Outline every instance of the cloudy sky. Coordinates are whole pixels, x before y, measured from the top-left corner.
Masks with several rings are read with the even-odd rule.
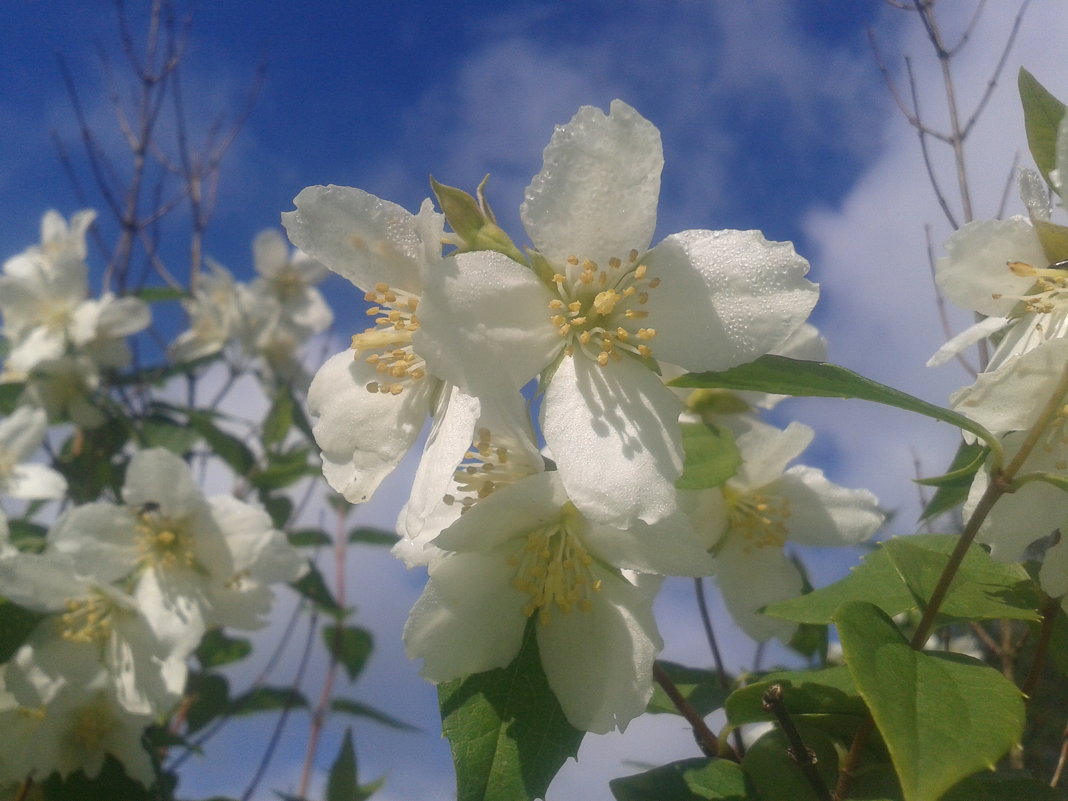
[[[870,28],[900,91],[907,92],[902,57],[911,56],[923,118],[943,130],[947,119],[941,74],[915,15],[878,3],[687,0],[525,0],[521,2],[243,3],[200,2],[182,80],[194,132],[238,107],[258,60],[267,59],[266,79],[258,103],[224,164],[217,208],[205,249],[241,276],[250,275],[249,243],[258,231],[274,224],[304,185],[330,183],[358,186],[414,210],[427,194],[427,176],[470,189],[489,171],[491,200],[504,227],[521,241],[517,207],[553,130],[585,103],[602,107],[621,97],[661,128],[666,158],[657,238],[688,228],[760,228],[772,239],[793,239],[823,290],[814,321],[828,337],[830,360],[939,404],[968,378],[956,364],[930,371],[923,364],[943,340],[923,230],[929,225],[936,253],[951,229],[935,202],[916,139],[886,89],[866,37]],[[99,49],[121,75],[110,2],[15,0],[6,6],[0,54],[0,255],[10,255],[36,240],[39,215],[50,206],[69,214],[81,205],[55,160],[51,130],[71,148],[80,176],[87,175],[53,51],[62,51],[105,152],[119,156]],[[382,799],[449,799],[453,794],[447,747],[437,736],[434,693],[401,654],[400,627],[422,583],[383,553],[356,553],[350,565],[350,599],[378,639],[374,661],[352,693],[424,728],[422,735],[399,734],[362,722],[355,731],[363,778],[388,774]],[[819,431],[807,458],[844,485],[872,488],[897,515],[891,533],[911,533],[919,502],[911,475],[939,473],[955,449],[955,431],[899,412],[845,401],[795,401],[783,405],[777,420],[803,419]],[[967,171],[977,218],[995,216],[1015,157],[1028,165],[1015,86],[1017,69],[1024,65],[1057,96],[1068,97],[1063,51],[1068,25],[1063,2],[1036,0],[1029,9],[990,103],[967,143]],[[609,798],[605,780],[636,770],[633,762],[658,762],[697,754],[679,719],[638,721],[623,735],[587,738],[577,764],[569,763],[550,789],[549,800]],[[1012,24],[1017,2],[991,3],[953,64],[956,92],[966,118],[987,84]],[[182,788],[188,795],[240,794],[258,751],[246,743],[264,724],[231,726]],[[659,607],[669,658],[707,664],[687,585],[670,585]],[[360,522],[391,526],[414,464],[410,459],[359,514]],[[306,728],[298,718],[263,787],[295,790]],[[363,325],[355,291],[339,279],[326,284],[342,341]],[[955,1],[941,9],[947,42],[955,42],[975,4]],[[961,208],[947,148],[933,142],[935,168],[955,209]],[[842,560],[820,553],[811,560],[819,584],[844,570]],[[328,727],[319,764],[329,765],[342,732],[341,720]],[[753,652],[718,618],[739,665]],[[1006,213],[1021,210],[1011,193]],[[966,315],[951,313],[957,331]]]

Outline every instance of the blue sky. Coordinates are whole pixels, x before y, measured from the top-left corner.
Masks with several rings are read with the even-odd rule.
[[[936,250],[949,232],[926,180],[915,136],[893,106],[868,47],[864,29],[871,25],[896,77],[901,78],[902,54],[914,56],[921,102],[934,123],[944,119],[941,81],[915,18],[883,4],[776,0],[737,2],[671,0],[522,2],[202,2],[198,8],[184,78],[187,102],[198,130],[239,104],[257,61],[266,53],[268,71],[260,100],[225,163],[217,209],[205,250],[243,278],[251,275],[250,242],[257,231],[275,224],[302,187],[323,182],[358,186],[414,210],[427,194],[427,176],[470,189],[490,171],[490,198],[504,227],[523,240],[516,210],[555,125],[565,123],[583,103],[606,108],[613,97],[623,98],[662,129],[666,161],[657,238],[687,228],[761,228],[770,238],[795,240],[823,291],[814,319],[830,342],[830,359],[938,403],[968,379],[951,365],[933,372],[922,365],[943,340],[930,279],[923,229],[929,222]],[[76,132],[52,53],[58,47],[68,59],[93,126],[113,131],[96,45],[115,55],[112,5],[104,0],[16,0],[6,5],[0,64],[0,257],[36,242],[39,215],[50,206],[69,214],[80,207],[54,157],[48,134],[53,128],[76,153]],[[362,723],[355,732],[365,778],[388,773],[383,799],[448,799],[453,793],[446,745],[437,739],[434,694],[400,652],[400,627],[422,581],[382,553],[357,553],[352,558],[350,588],[363,622],[374,625],[379,650],[354,695],[424,727],[423,735],[398,734]],[[888,507],[901,510],[893,532],[910,533],[915,515],[914,460],[927,475],[938,472],[954,449],[954,431],[895,412],[836,401],[785,404],[780,422],[797,415],[819,431],[807,457],[842,484],[871,487]],[[1058,44],[1068,40],[1063,4],[1037,1],[1029,11],[989,109],[969,144],[970,171],[979,217],[994,215],[1015,151],[1027,165],[1015,87],[1015,71],[1024,64],[1055,93],[1068,98],[1068,77]],[[664,761],[694,755],[689,735],[677,720],[637,721],[626,734],[586,739],[578,765],[568,765],[549,792],[550,801],[609,798],[605,779],[635,770],[626,760]],[[235,724],[219,739],[197,780],[182,785],[189,794],[240,793],[265,724]],[[969,109],[985,85],[1017,4],[992,3],[955,65],[962,104]],[[671,585],[660,606],[670,658],[707,663],[686,587]],[[298,720],[258,797],[271,797],[266,788],[295,789],[306,728]],[[391,526],[414,466],[410,458],[360,515],[360,521]],[[354,289],[338,279],[326,284],[341,342],[361,325]],[[845,569],[841,558],[815,557],[815,574],[824,581]],[[946,6],[946,30],[960,31],[971,3]],[[329,765],[342,729],[337,721],[328,730],[319,764]],[[936,171],[948,175],[948,154],[936,148]],[[728,632],[742,663],[752,648]],[[114,135],[106,134],[105,149],[117,153]]]

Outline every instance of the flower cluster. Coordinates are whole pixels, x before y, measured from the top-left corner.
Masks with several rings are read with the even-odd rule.
[[[268,229],[260,233],[253,242],[253,262],[257,277],[248,284],[239,283],[226,268],[211,259],[207,260],[209,272],[201,277],[191,296],[183,302],[191,324],[170,346],[168,356],[176,363],[193,361],[225,350],[237,364],[255,363],[260,365],[267,378],[289,382],[306,383],[302,370],[299,349],[310,337],[329,328],[333,319],[331,312],[315,285],[326,276],[323,266],[300,251],[291,252],[278,232]]]
[[[149,308],[137,298],[104,293],[99,299],[89,298],[85,235],[96,216],[92,210],[77,212],[68,223],[55,211],[46,212],[41,223],[41,243],[5,261],[0,276],[0,314],[3,318],[2,334],[9,347],[0,374],[0,383],[25,383],[20,403],[45,410],[50,421],[70,420],[83,429],[101,425],[107,417],[98,406],[102,371],[126,367],[132,358],[126,338],[148,327],[150,320]]]
[[[939,364],[972,344],[989,337],[993,344],[993,355],[973,384],[954,393],[951,405],[999,436],[1007,453],[1014,453],[1027,441],[1029,431],[1039,426],[1037,443],[1021,466],[1013,491],[1000,499],[983,522],[978,539],[990,546],[992,556],[1008,562],[1023,558],[1028,548],[1061,530],[1068,521],[1068,498],[1063,489],[1068,473],[1068,405],[1054,397],[1063,389],[1068,361],[1068,227],[1052,221],[1051,197],[1063,208],[1066,196],[1062,177],[1068,173],[1068,117],[1060,122],[1056,146],[1056,166],[1046,174],[1047,183],[1033,170],[1021,170],[1020,193],[1029,214],[1004,220],[974,221],[962,227],[946,243],[947,255],[936,264],[936,281],[949,299],[980,314],[981,320],[957,336],[932,357],[930,364]],[[1068,608],[1068,546],[1061,537],[1047,549],[1038,577],[1044,590]],[[964,511],[970,515],[991,483],[990,466],[976,475]],[[1049,402],[1058,404],[1049,416],[1042,415]]]
[[[106,420],[120,420],[127,430],[137,424],[106,390],[109,379],[132,364],[128,337],[149,325],[148,306],[134,297],[89,298],[85,237],[95,213],[76,213],[69,225],[53,211],[44,216],[41,244],[5,262],[0,280],[0,307],[6,351],[3,381],[24,386],[7,397],[15,404],[0,423],[0,604],[7,613],[4,626],[25,625],[28,634],[20,641],[7,637],[0,669],[0,725],[5,745],[0,757],[1,791],[77,771],[96,777],[108,755],[119,759],[128,775],[149,787],[159,773],[144,743],[146,729],[172,713],[186,689],[187,661],[210,627],[253,629],[262,626],[272,601],[272,584],[297,580],[308,566],[264,510],[228,495],[204,497],[187,463],[172,451],[157,447],[119,449],[101,470],[116,470],[115,491],[94,491],[95,501],[71,505],[69,498],[85,499],[84,477],[31,461],[50,442],[49,421],[74,424],[76,447],[84,447]],[[248,289],[250,309],[256,307],[260,351],[272,326],[299,338],[329,323],[329,311],[304,279],[310,260],[291,259],[278,233],[259,237],[255,256],[261,277]],[[57,512],[46,508],[48,525],[32,521],[46,501],[63,501]]]
[[[679,490],[687,459],[680,420],[687,406],[665,377],[685,371],[723,370],[819,338],[804,325],[819,292],[805,277],[809,264],[787,243],[767,241],[759,231],[688,230],[652,244],[663,160],[659,131],[633,109],[617,99],[608,113],[586,106],[553,135],[519,212],[532,246],[522,253],[498,225],[485,200],[434,183],[442,214],[427,199],[417,214],[357,189],[335,186],[307,187],[282,219],[293,244],[352,282],[363,293],[373,325],[354,334],[350,348],[327,360],[313,380],[308,397],[328,482],[351,502],[364,502],[417,439],[428,415],[432,422],[410,499],[400,514],[398,552],[410,565],[426,565],[430,579],[404,630],[408,654],[423,659],[426,678],[442,681],[507,665],[518,652],[528,624],[534,625],[544,673],[569,722],[596,733],[627,725],[649,702],[653,661],[662,646],[651,607],[662,577],[718,575],[738,621],[761,639],[789,631],[756,622],[759,606],[801,590],[800,576],[782,553],[787,539],[828,544],[855,542],[871,535],[883,520],[870,493],[842,490],[809,468],[785,468],[812,436],[800,427],[782,431],[734,416],[744,467],[726,484]],[[734,411],[750,408],[747,398],[734,397]]]

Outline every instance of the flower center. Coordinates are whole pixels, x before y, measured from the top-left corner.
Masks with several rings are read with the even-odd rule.
[[[110,637],[112,630],[113,616],[116,610],[114,604],[102,594],[94,593],[88,596],[80,598],[70,598],[65,601],[66,612],[60,615],[61,636],[68,641],[83,644],[106,641]]]
[[[138,546],[141,564],[170,569],[178,567],[193,568],[196,564],[192,536],[188,531],[185,521],[168,519],[152,508],[139,513],[136,528],[139,537]]]
[[[101,693],[97,698],[79,708],[73,716],[72,726],[69,735],[71,744],[77,749],[84,752],[92,753],[99,750],[105,739],[116,727],[117,722],[112,709]]]
[[[641,307],[648,303],[649,291],[660,285],[660,278],[647,278],[647,266],[638,262],[639,252],[632,249],[626,263],[615,257],[609,259],[607,269],[588,259],[581,262],[576,256],[569,256],[564,271],[554,274],[552,281],[557,295],[549,303],[550,319],[560,335],[567,340],[566,350],[570,354],[577,347],[601,366],[606,366],[610,360],[621,360],[623,352],[650,359],[653,352],[647,343],[656,336],[656,330],[640,325],[649,312]]]
[[[300,273],[291,263],[287,263],[269,278],[268,282],[275,295],[283,301],[294,298],[302,294],[305,288],[305,284]]]
[[[528,618],[538,613],[539,622],[544,625],[551,621],[554,609],[566,615],[576,608],[582,611],[590,611],[592,604],[591,595],[601,589],[601,580],[593,578],[591,570],[593,559],[581,543],[569,530],[568,518],[578,513],[565,507],[561,521],[528,533],[525,544],[509,557],[508,563],[517,569],[512,583],[515,588],[528,594],[530,599],[522,611]]]
[[[444,496],[444,503],[450,506],[457,503],[461,505],[461,514],[496,490],[537,472],[541,465],[535,465],[528,456],[528,451],[512,438],[506,435],[493,435],[489,428],[479,428],[478,436],[453,475],[455,491]]]
[[[729,530],[733,534],[738,534],[744,538],[743,552],[750,553],[754,548],[783,547],[788,537],[787,522],[791,514],[789,500],[779,497],[770,497],[758,492],[743,493],[728,487],[723,487],[723,495],[728,507]]]
[[[381,282],[376,284],[374,290],[365,293],[365,300],[375,304],[365,312],[375,318],[375,325],[352,337],[352,346],[356,356],[367,354],[364,360],[374,365],[383,380],[368,383],[365,388],[370,392],[382,392],[396,395],[426,375],[425,361],[416,354],[411,345],[412,335],[419,327],[419,321],[415,314],[419,301],[418,297],[402,290],[392,288]]]
[[[1068,308],[1068,264],[1064,268],[1052,265],[1046,268],[1038,268],[1023,262],[1007,262],[1008,269],[1017,276],[1034,278],[1035,282],[1026,294],[1016,296],[997,293],[992,296],[996,299],[1004,297],[1019,300],[1023,305],[1023,313],[1050,314],[1058,308]]]

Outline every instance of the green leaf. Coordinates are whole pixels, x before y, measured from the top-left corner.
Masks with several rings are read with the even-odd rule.
[[[937,490],[925,507],[920,517],[921,521],[931,519],[961,504],[966,500],[974,475],[982,465],[989,451],[979,443],[973,442],[960,445],[945,475],[936,479],[926,479],[919,482],[930,484],[937,480]]]
[[[292,708],[301,708],[309,706],[307,700],[295,687],[284,687],[261,686],[253,689],[234,699],[230,705],[230,714],[236,716]]]
[[[584,733],[568,723],[544,675],[537,647],[535,623],[531,621],[527,627],[520,652],[509,666],[441,684],[438,689],[444,735],[449,739],[456,771],[458,801],[521,801],[543,797],[548,785],[566,759],[575,756]]]
[[[143,287],[130,294],[149,303],[157,302],[178,301],[184,298],[188,297],[188,293],[180,289],[168,287]]]
[[[397,543],[399,539],[398,535],[393,532],[371,527],[361,526],[353,529],[349,533],[349,542],[362,544],[391,546]]]
[[[609,787],[616,801],[744,801],[755,798],[755,793],[749,780],[740,766],[727,760],[714,760],[706,758],[692,758],[664,765],[642,773],[610,780]]]
[[[333,544],[331,538],[324,531],[315,529],[302,529],[288,534],[289,543],[295,547],[316,547],[329,546]]]
[[[328,775],[325,801],[363,801],[370,796],[373,791],[359,786],[355,751],[352,741],[351,727],[346,729],[342,744]]]
[[[967,553],[951,584],[947,595],[939,610],[940,616],[965,620],[1004,619],[1039,620],[1037,609],[1041,602],[1040,591],[1021,564],[994,561],[980,546],[973,545]],[[916,543],[909,537],[892,538],[882,546],[916,601],[917,608],[924,609],[949,559],[949,552],[956,544],[956,536],[948,536],[940,540]]]
[[[301,447],[285,453],[273,453],[269,455],[266,468],[261,471],[254,471],[251,477],[252,484],[263,493],[290,486],[305,477],[320,475],[320,466],[308,464],[310,452],[307,448]]]
[[[46,615],[28,610],[0,597],[0,665],[10,659]]]
[[[747,751],[742,763],[743,769],[757,791],[757,798],[796,801],[821,801],[804,775],[800,766],[790,754],[790,744],[781,729],[774,729],[759,738]],[[823,732],[803,720],[794,720],[795,724],[804,744],[816,757],[816,768],[827,788],[833,788],[837,777],[838,765],[838,754],[833,740]]]
[[[1050,171],[1056,168],[1056,145],[1059,126],[1065,112],[1065,105],[1044,88],[1026,69],[1021,68],[1018,77],[1018,86],[1023,108],[1025,128],[1030,151],[1037,167],[1048,183]]]
[[[1060,801],[1064,797],[1054,788],[1025,774],[1014,772],[983,772],[968,777],[956,785],[943,796],[939,801]]]
[[[261,495],[261,502],[271,518],[273,526],[278,529],[285,529],[294,508],[293,502],[287,497],[283,495],[269,495],[265,496]]]
[[[343,627],[335,625],[323,626],[323,635],[326,646],[333,658],[343,665],[350,681],[355,681],[363,669],[373,650],[373,638],[370,632],[360,627]]]
[[[870,603],[855,602],[844,605],[835,616],[847,666],[886,744],[907,801],[933,801],[964,777],[993,765],[1020,738],[1024,722],[1024,704],[1019,690],[996,670],[984,664],[955,655],[922,653],[912,649],[885,612]]]
[[[763,612],[772,616],[802,623],[830,623],[838,607],[850,601],[868,601],[890,615],[921,608],[929,597],[958,540],[957,535],[913,535],[885,540],[842,580],[803,596],[767,606]],[[1040,600],[1037,587],[1020,565],[995,562],[980,545],[973,544],[966,554],[940,611],[943,622],[953,618],[975,620],[1008,618],[1034,621]]]
[[[682,475],[676,480],[676,488],[686,490],[696,490],[710,488],[721,485],[735,474],[742,460],[731,433],[727,429],[704,423],[684,423],[680,425],[685,458]]]
[[[278,390],[263,424],[262,441],[266,448],[282,443],[293,424],[293,414],[295,403],[287,387],[283,387]]]
[[[775,721],[774,713],[764,709],[762,699],[766,690],[776,683],[783,688],[783,706],[791,716],[820,715],[852,716],[860,719],[868,714],[865,705],[859,697],[854,683],[846,666],[836,666],[831,668],[802,672],[777,672],[761,677],[760,681],[735,691],[727,698],[725,706],[728,722],[734,727],[752,723]]]
[[[312,602],[321,610],[333,616],[338,617],[344,615],[345,611],[337,602],[316,565],[309,562],[309,571],[300,579],[290,585],[299,593]]]
[[[13,519],[8,521],[9,527],[9,540],[11,545],[23,552],[27,551],[36,553],[42,551],[46,544],[47,527],[22,519]]]
[[[6,382],[0,384],[0,414],[9,415],[14,411],[18,404],[19,399],[25,388],[25,382]]]
[[[193,698],[187,710],[186,719],[189,734],[194,733],[229,710],[229,686],[225,677],[214,673],[198,673],[190,673],[185,693]]]
[[[206,669],[232,663],[243,659],[251,653],[252,647],[249,640],[241,638],[232,638],[228,636],[219,628],[208,629],[203,637],[200,644],[196,650],[195,654],[202,668]]]
[[[748,363],[720,372],[690,373],[669,382],[671,386],[697,388],[719,388],[756,391],[795,396],[841,398],[854,398],[878,403],[918,413],[974,433],[986,441],[995,441],[994,436],[979,424],[956,412],[937,406],[833,364],[795,359],[769,354]]]
[[[703,717],[722,706],[729,692],[721,688],[717,674],[713,671],[686,667],[673,662],[658,660],[660,666],[699,715]],[[650,713],[659,714],[664,713],[681,714],[659,684],[654,684],[654,691],[646,711]]]
[[[241,440],[217,427],[208,414],[201,412],[194,412],[189,415],[189,425],[200,434],[211,448],[213,452],[225,462],[240,476],[244,476],[250,473],[255,465],[255,458],[252,452]]]
[[[163,447],[179,455],[183,455],[191,450],[199,437],[198,433],[187,425],[181,423],[165,415],[156,413],[148,416],[141,422],[140,439],[143,447]]]
[[[331,710],[369,719],[398,730],[419,731],[419,728],[389,715],[366,704],[350,699],[336,698],[331,700]]]
[[[171,774],[163,774],[152,787],[146,789],[141,783],[127,775],[121,762],[110,754],[106,754],[98,772],[90,779],[82,769],[74,771],[62,778],[58,772],[54,772],[35,787],[31,786],[25,798],[41,801],[98,801],[102,799],[128,801],[158,801],[172,797],[176,778]]]

